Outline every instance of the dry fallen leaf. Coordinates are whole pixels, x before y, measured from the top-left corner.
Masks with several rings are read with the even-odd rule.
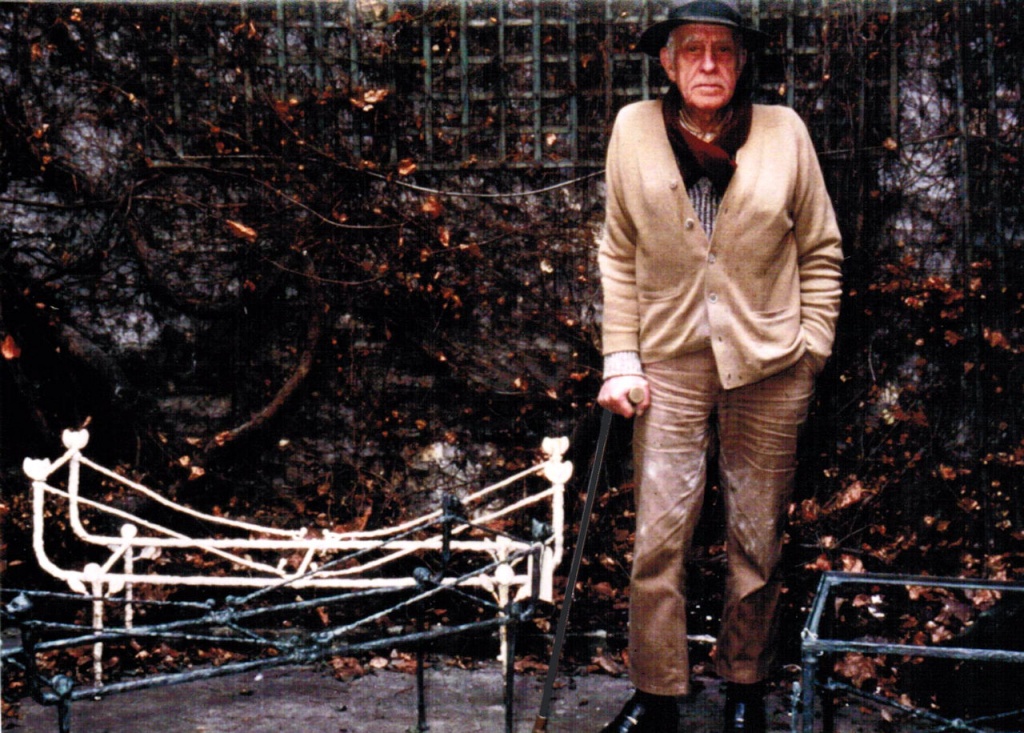
[[[372,669],[379,670],[387,668],[390,662],[386,657],[376,656],[370,659],[369,665]]]
[[[255,229],[239,222],[230,219],[225,221],[232,233],[237,237],[252,242],[256,241],[258,234]]]
[[[19,358],[21,354],[21,349],[10,334],[8,334],[0,345],[0,352],[6,360],[14,360]]]
[[[365,90],[361,95],[350,97],[350,102],[356,107],[364,111],[371,111],[374,107],[385,99],[389,94],[389,90],[385,89],[375,89],[373,90]]]
[[[366,675],[365,669],[356,658],[348,657],[334,657],[330,661],[333,676],[337,679],[344,681],[348,681]]]
[[[533,671],[540,672],[546,672],[548,668],[548,664],[539,661],[531,657],[525,657],[525,658],[515,661],[514,668],[516,672],[521,674]]]
[[[619,676],[626,673],[626,668],[609,654],[605,650],[601,650],[599,654],[592,658],[591,662],[598,668],[610,675]]]
[[[434,218],[439,217],[444,211],[443,205],[437,197],[431,195],[426,198],[421,205],[422,212]]]
[[[404,159],[399,162],[398,169],[399,175],[404,176],[410,175],[417,170],[417,164],[411,159]]]
[[[856,687],[861,688],[868,682],[877,678],[878,674],[878,669],[881,665],[881,659],[854,652],[846,654],[835,662],[834,671],[838,674],[850,680]]]
[[[844,572],[853,573],[862,573],[866,572],[864,565],[860,558],[849,554],[844,554],[841,556],[842,568]]]

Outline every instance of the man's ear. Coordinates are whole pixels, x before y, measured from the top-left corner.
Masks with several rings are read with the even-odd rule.
[[[670,81],[675,82],[675,68],[673,62],[673,55],[669,46],[667,45],[660,50],[659,57],[660,62]]]

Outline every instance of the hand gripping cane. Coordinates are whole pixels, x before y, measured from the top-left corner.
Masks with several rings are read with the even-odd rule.
[[[539,712],[531,733],[542,733],[546,730],[551,705],[551,701],[567,625],[573,601],[576,582],[582,558],[590,518],[595,500],[613,413],[605,409],[602,414],[596,450],[588,482],[587,492],[562,607],[556,630]],[[644,399],[644,390],[638,386],[629,391],[629,399],[634,404],[638,404]]]

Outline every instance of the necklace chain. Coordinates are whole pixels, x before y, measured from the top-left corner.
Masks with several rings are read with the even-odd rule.
[[[717,138],[731,115],[728,115],[716,124],[714,128],[710,130],[702,130],[690,120],[683,110],[680,110],[679,117],[680,122],[686,130],[708,144]]]

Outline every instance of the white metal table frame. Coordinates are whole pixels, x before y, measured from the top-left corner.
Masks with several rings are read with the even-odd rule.
[[[403,600],[390,610],[431,603],[439,591],[493,598],[494,618],[449,629],[432,629],[402,637],[422,654],[422,642],[476,628],[497,628],[506,677],[506,727],[511,727],[511,676],[516,621],[539,601],[554,602],[553,580],[564,551],[564,495],[574,467],[564,459],[569,443],[567,438],[546,438],[537,463],[504,479],[459,496],[444,494],[442,508],[383,529],[345,532],[303,528],[284,529],[197,511],[89,459],[83,452],[90,440],[87,430],[64,431],[65,453],[55,460],[26,458],[22,467],[31,481],[33,509],[33,548],[40,568],[68,585],[73,595],[92,606],[91,627],[63,628],[74,635],[54,645],[92,645],[93,690],[98,694],[134,690],[149,683],[103,683],[104,639],[179,633],[196,623],[225,618],[232,622],[261,612],[240,610],[236,602],[257,600],[277,590],[323,592],[336,603],[353,596],[403,593]],[[142,603],[133,593],[141,586],[240,589],[246,596],[227,596],[224,608],[201,609],[201,618],[154,626],[135,623],[134,608]],[[310,640],[283,650],[278,661],[309,661],[354,632],[371,633],[383,610],[314,634]],[[67,530],[61,544],[107,555],[103,560],[64,568],[47,552],[54,530]],[[47,626],[31,618],[32,593],[25,593],[3,609],[21,617],[25,652],[34,658],[36,633]],[[71,690],[71,681],[59,675],[51,683],[60,700],[44,695],[46,704],[58,704],[61,730],[69,730],[69,703],[88,692]],[[159,510],[156,517],[142,517],[110,503],[111,486],[145,499]],[[166,573],[167,558],[181,560],[186,552],[216,562],[216,572]],[[530,537],[513,536],[500,528],[507,522],[527,523]],[[122,627],[106,628],[106,606],[121,608]],[[385,648],[402,640],[381,638],[362,644],[359,649]],[[197,531],[187,536],[174,528],[183,524],[175,519],[185,518]],[[171,685],[196,675],[187,673],[164,676]],[[267,664],[267,659],[238,664],[240,670]],[[121,523],[119,534],[104,534],[93,528],[107,528]],[[422,693],[419,689],[421,728],[426,729]],[[298,603],[279,604],[277,608],[314,604],[308,599]],[[186,560],[178,566],[196,567]]]

